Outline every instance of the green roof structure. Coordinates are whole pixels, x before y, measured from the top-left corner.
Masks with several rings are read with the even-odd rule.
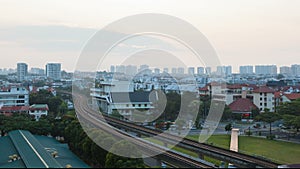
[[[89,166],[87,165],[71,152],[66,144],[62,144],[52,138],[44,136],[36,136],[32,135],[29,131],[17,130],[9,133],[8,136],[0,137],[0,168],[66,168],[67,164],[75,168],[89,168]],[[58,156],[53,157],[52,153],[56,152]]]

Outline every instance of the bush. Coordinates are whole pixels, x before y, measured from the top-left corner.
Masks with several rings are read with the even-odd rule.
[[[251,131],[246,131],[245,134],[249,136],[253,134],[252,133]]]
[[[266,136],[267,139],[274,140],[275,139],[275,135],[270,135]]]

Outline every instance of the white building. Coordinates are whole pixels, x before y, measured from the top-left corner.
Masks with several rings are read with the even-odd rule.
[[[194,75],[195,73],[195,68],[193,67],[189,67],[188,70],[188,75]]]
[[[155,68],[154,71],[155,74],[160,74],[160,69],[159,68]]]
[[[207,67],[205,68],[205,72],[207,75],[211,75],[212,73],[212,68],[211,67]]]
[[[26,78],[28,74],[28,65],[25,63],[18,63],[17,66],[17,73],[18,81],[21,81],[19,82],[26,80]]]
[[[48,114],[49,109],[47,104],[35,104],[31,106],[30,105],[29,111],[29,115],[34,116],[35,120],[38,121],[39,121],[39,119],[43,116],[47,116]]]
[[[30,73],[34,74],[35,75],[45,75],[45,70],[40,68],[31,68]]]
[[[282,66],[281,68],[280,66],[280,74],[285,75],[291,75],[292,74],[292,70],[291,67],[286,66]]]
[[[253,91],[253,100],[254,104],[258,107],[260,111],[264,111],[265,109],[269,109],[271,113],[275,111],[275,91],[272,89],[266,86],[260,86],[260,87],[254,90]]]
[[[110,68],[110,72],[114,73],[116,70],[115,71],[115,66],[111,65]]]
[[[277,75],[277,66],[275,65],[256,65],[255,68],[255,73],[258,75]]]
[[[149,65],[140,65],[140,67],[138,71],[140,72],[145,70],[148,69],[149,69]]]
[[[61,64],[57,63],[48,63],[46,66],[46,77],[54,80],[61,80]]]
[[[171,71],[172,74],[177,74],[177,68],[172,68]]]
[[[3,88],[0,92],[0,105],[8,107],[19,106],[29,106],[29,92],[26,88],[22,87],[11,87],[7,88]]]
[[[184,72],[184,68],[183,67],[179,67],[177,70],[177,73],[181,75],[182,75],[186,72]]]
[[[200,75],[204,75],[205,74],[205,70],[204,67],[197,67],[197,74]]]
[[[145,91],[138,92],[134,92],[133,88],[133,84],[129,82],[121,81],[116,81],[111,83],[101,83],[100,88],[91,88],[91,95],[93,98],[93,103],[100,107],[101,112],[108,114],[112,114],[114,111],[118,111],[121,115],[128,119],[132,119],[132,114],[135,112],[146,114],[151,113],[151,109],[154,109],[153,104],[150,100],[150,92],[143,92]]]
[[[240,66],[240,74],[245,75],[253,74],[254,72],[254,67],[249,65],[250,66]]]
[[[127,65],[125,69],[127,70],[125,70],[126,74],[127,75],[136,75],[137,73],[137,66],[131,65]]]
[[[169,73],[169,69],[168,68],[164,68],[163,71],[165,73]]]
[[[295,76],[299,76],[300,74],[300,65],[292,65],[291,68],[292,74]]]
[[[117,65],[116,68],[116,72],[119,73],[125,73],[126,69],[127,68],[123,65]]]
[[[221,76],[222,75],[227,76],[231,76],[232,74],[232,66],[217,66],[217,75]]]

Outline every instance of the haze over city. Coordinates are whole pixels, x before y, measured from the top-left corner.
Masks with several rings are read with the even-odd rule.
[[[300,0],[187,0],[167,0],[161,1],[143,0],[0,0],[0,51],[2,58],[0,65],[0,168],[300,168]]]

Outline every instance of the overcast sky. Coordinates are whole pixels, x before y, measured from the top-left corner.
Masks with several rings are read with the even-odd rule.
[[[83,47],[92,36],[99,30],[108,24],[113,22],[126,16],[143,13],[159,13],[171,15],[182,19],[190,23],[196,27],[207,37],[218,53],[221,63],[225,65],[232,65],[235,73],[239,65],[272,64],[283,65],[300,64],[300,0],[223,0],[202,0],[159,0],[155,1],[151,0],[88,0],[0,0],[0,51],[1,57],[0,68],[15,68],[17,62],[25,62],[29,64],[29,67],[43,67],[48,62],[62,62],[64,70],[73,71],[77,60]]]

